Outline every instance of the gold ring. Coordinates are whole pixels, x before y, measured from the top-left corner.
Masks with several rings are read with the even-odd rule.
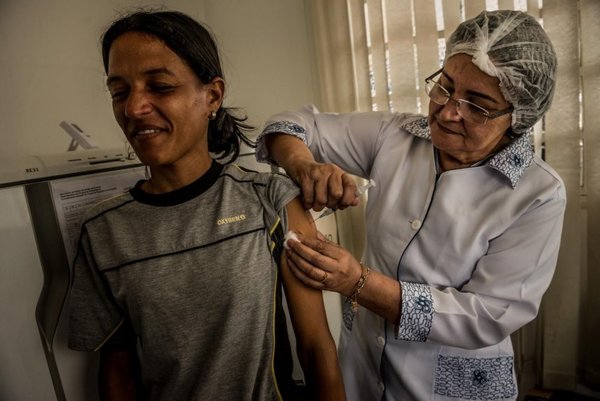
[[[324,273],[325,273],[322,279],[321,278],[321,283],[324,283],[328,276],[328,272],[325,271]]]

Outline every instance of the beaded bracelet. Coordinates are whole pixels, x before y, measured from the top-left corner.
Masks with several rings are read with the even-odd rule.
[[[364,286],[369,276],[370,270],[368,266],[366,268],[361,264],[361,276],[357,282],[354,289],[353,293],[346,299],[351,305],[352,311],[355,312],[358,310],[358,296],[360,292]]]

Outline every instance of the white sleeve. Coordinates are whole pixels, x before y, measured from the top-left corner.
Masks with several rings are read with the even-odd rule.
[[[431,341],[442,344],[469,349],[474,349],[496,344],[536,317],[544,293],[550,284],[555,268],[559,250],[565,204],[564,187],[560,186],[553,198],[531,209],[514,222],[504,233],[490,241],[488,251],[478,262],[469,281],[460,288],[451,287],[438,289],[425,284],[402,282],[402,310],[397,335],[398,339],[412,341]]]
[[[312,104],[294,112],[285,112],[274,115],[267,122],[263,131],[257,139],[256,157],[259,162],[273,162],[268,153],[264,144],[265,136],[274,133],[282,133],[292,135],[304,141],[310,149],[316,160],[321,162],[334,163],[346,171],[361,177],[369,177],[371,166],[377,152],[383,141],[384,136],[393,132],[395,115],[387,112],[360,112],[339,114],[333,113],[320,113]]]

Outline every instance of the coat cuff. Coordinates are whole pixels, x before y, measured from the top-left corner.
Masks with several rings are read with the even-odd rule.
[[[279,121],[267,125],[256,140],[257,145],[256,150],[256,160],[259,162],[268,163],[273,165],[277,165],[274,160],[270,157],[265,144],[265,137],[270,134],[279,133],[291,135],[300,139],[307,145],[306,133],[305,129],[301,126],[295,123],[288,121]]]
[[[434,311],[434,305],[430,287],[428,285],[401,281],[402,294],[401,315],[396,336],[397,339],[408,341],[426,342],[431,330]]]

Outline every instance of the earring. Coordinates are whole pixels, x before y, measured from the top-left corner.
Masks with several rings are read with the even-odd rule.
[[[214,110],[212,111],[211,112],[209,116],[209,120],[215,120],[217,116],[217,112]]]

